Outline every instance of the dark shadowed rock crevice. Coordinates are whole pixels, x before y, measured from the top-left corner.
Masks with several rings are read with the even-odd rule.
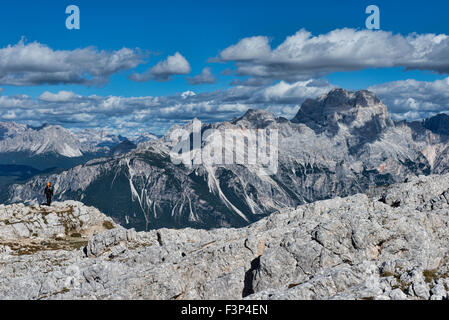
[[[254,275],[260,266],[260,256],[252,261],[251,262],[251,268],[247,271],[245,273],[244,286],[242,294],[242,298],[244,298],[250,295],[255,293],[253,287]]]

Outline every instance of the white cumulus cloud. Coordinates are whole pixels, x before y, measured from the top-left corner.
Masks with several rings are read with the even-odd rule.
[[[200,74],[197,75],[191,78],[187,78],[188,82],[193,85],[206,84],[212,84],[216,83],[216,79],[213,75],[210,68],[209,67],[205,67]]]
[[[372,91],[378,95],[396,119],[407,119],[412,120],[425,118],[443,112],[449,112],[449,77],[444,79],[432,81],[419,81],[412,79],[405,80],[386,83],[369,87],[368,90]]]
[[[133,73],[129,78],[134,81],[143,82],[151,80],[162,81],[166,81],[170,80],[173,75],[183,75],[191,73],[191,68],[189,63],[184,56],[177,52],[172,56],[168,56],[167,59],[162,61],[158,63],[153,67],[145,72],[141,74]]]
[[[42,94],[39,97],[40,100],[48,102],[66,102],[71,100],[77,97],[77,96],[74,92],[70,91],[60,91],[55,94],[47,91]]]
[[[288,37],[277,48],[271,48],[268,37],[259,36],[242,39],[236,44],[222,50],[215,61],[228,62],[234,62],[236,66],[236,71],[238,75],[263,79],[293,81],[304,80],[321,77],[328,74],[341,71],[352,71],[373,68],[402,67],[406,69],[428,70],[438,73],[449,73],[449,37],[444,34],[412,34],[405,36],[385,31],[359,30],[345,28],[334,30],[328,33],[315,36],[303,29]]]
[[[38,42],[26,43],[23,39],[16,44],[8,46],[0,49],[0,85],[29,86],[48,84],[54,85],[63,84],[102,85],[107,83],[111,75],[118,72],[134,68],[143,62],[144,55],[137,49],[122,48],[116,51],[100,51],[93,47],[81,48],[73,50],[54,50],[47,46]]]

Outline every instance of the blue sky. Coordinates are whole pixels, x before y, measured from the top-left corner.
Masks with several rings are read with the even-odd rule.
[[[325,72],[316,72],[298,77],[294,74],[270,75],[259,77],[253,71],[271,67],[268,63],[261,63],[257,55],[243,62],[235,55],[225,58],[221,55],[225,49],[236,45],[243,39],[259,36],[268,39],[272,50],[302,29],[315,37],[346,28],[356,31],[365,31],[365,7],[375,3],[380,9],[380,30],[405,37],[410,34],[449,34],[449,3],[445,1],[333,1],[233,1],[137,1],[76,0],[66,1],[17,1],[3,3],[0,13],[0,49],[17,45],[23,36],[24,44],[37,43],[54,51],[72,51],[93,46],[100,57],[102,51],[115,52],[123,48],[142,51],[143,56],[130,66],[120,66],[105,75],[101,84],[63,82],[49,85],[44,81],[11,85],[9,81],[0,82],[1,94],[5,99],[0,106],[0,118],[35,124],[40,121],[59,122],[72,118],[64,123],[71,127],[106,126],[127,132],[141,121],[150,122],[153,116],[158,119],[151,125],[141,125],[146,129],[162,133],[173,123],[187,121],[194,116],[200,117],[210,112],[204,119],[218,121],[239,114],[248,106],[266,108],[283,115],[291,115],[305,97],[299,97],[296,104],[271,106],[270,101],[246,103],[243,99],[233,111],[214,117],[218,111],[204,106],[209,96],[223,104],[233,99],[231,90],[239,90],[238,98],[243,92],[267,96],[264,90],[283,81],[288,85],[311,80],[321,81],[320,87],[341,87],[353,90],[377,87],[387,101],[393,101],[381,86],[393,82],[404,94],[404,80],[413,79],[413,91],[418,86],[433,88],[429,94],[434,94],[434,81],[443,81],[447,78],[446,69],[426,66],[419,70],[404,71],[404,67],[409,67],[408,61],[398,63],[391,67],[375,63],[359,68],[327,65]],[[188,112],[177,116],[147,112],[141,108],[129,110],[139,115],[131,119],[124,105],[116,115],[111,111],[93,118],[95,106],[82,112],[84,116],[75,116],[53,111],[50,116],[43,111],[31,117],[20,109],[12,115],[18,103],[10,101],[14,95],[25,95],[30,106],[47,110],[56,102],[66,103],[59,98],[39,99],[44,93],[72,92],[71,104],[66,106],[76,108],[77,103],[89,96],[132,98],[139,97],[163,97],[171,104],[179,105],[178,96],[187,91],[195,92],[198,100],[189,102]],[[170,74],[167,81],[160,81],[152,76],[145,81],[132,81],[131,74],[142,74],[178,52],[188,63],[188,72]],[[423,104],[438,101],[440,108],[427,104],[425,110],[413,110],[407,115],[407,104],[390,107],[392,112],[398,111],[397,118],[417,118],[448,109],[446,97],[421,97]],[[81,10],[81,30],[68,30],[65,26],[65,7],[76,4]],[[215,83],[191,84],[188,80],[201,73],[206,66],[211,73]],[[248,79],[259,80],[263,78],[265,82],[243,88],[231,84],[232,81]],[[25,64],[22,71],[10,71],[6,65],[4,73],[16,77],[24,72],[34,72],[37,67]],[[121,126],[120,120],[131,122],[132,126]],[[191,103],[204,104],[195,111]],[[446,53],[446,46],[433,51]],[[210,61],[215,57],[221,57],[219,62]],[[157,108],[167,108],[171,105],[158,105]],[[317,89],[312,91],[315,95],[322,92]],[[432,53],[433,60],[440,57]],[[226,92],[225,97],[216,92]],[[223,70],[232,70],[224,75]]]

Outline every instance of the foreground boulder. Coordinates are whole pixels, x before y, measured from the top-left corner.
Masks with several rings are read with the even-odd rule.
[[[337,198],[282,210],[245,228],[205,230],[184,229],[180,230],[162,229],[149,232],[137,232],[120,227],[109,220],[109,229],[102,225],[107,218],[101,213],[91,224],[104,227],[94,230],[85,246],[77,248],[49,248],[28,253],[19,253],[11,243],[11,239],[0,244],[0,298],[37,299],[320,299],[433,299],[448,299],[449,281],[449,175],[411,178],[409,182],[376,190],[371,196],[360,194],[346,198]],[[0,220],[8,219],[6,212],[12,208],[0,207]],[[40,235],[49,235],[55,232],[40,231]],[[16,243],[20,244],[24,238],[18,235]],[[59,205],[70,207],[70,202]]]

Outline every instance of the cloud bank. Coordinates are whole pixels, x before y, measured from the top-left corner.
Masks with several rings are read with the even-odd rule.
[[[26,43],[23,39],[16,44],[8,46],[0,49],[0,85],[25,86],[34,86],[48,84],[52,85],[63,84],[103,85],[109,82],[109,77],[118,72],[128,70],[134,68],[143,62],[144,56],[140,50],[136,49],[123,48],[116,51],[100,51],[93,47],[71,50],[54,50],[38,42]]]
[[[412,34],[405,36],[384,31],[358,30],[344,28],[332,31],[326,34],[315,36],[303,29],[288,37],[277,48],[271,48],[269,38],[264,36],[244,38],[237,43],[221,51],[218,58],[210,61],[233,62],[236,66],[236,74],[242,76],[249,76],[260,79],[295,81],[321,77],[338,71],[351,71],[374,68],[402,67],[408,70],[427,70],[442,74],[449,74],[449,36],[442,34]]]
[[[106,128],[112,132],[130,136],[139,131],[163,134],[174,124],[182,124],[195,118],[205,122],[227,121],[240,116],[250,108],[266,109],[277,115],[290,119],[294,117],[303,102],[308,98],[316,98],[336,87],[324,79],[315,79],[290,83],[282,81],[264,87],[235,86],[225,90],[197,93],[189,91],[169,96],[124,97],[118,96],[82,96],[71,91],[45,92],[35,99],[26,95],[0,95],[0,121],[15,121],[37,126],[45,122],[73,128]],[[397,81],[374,86],[367,88],[379,96],[395,119],[415,120],[425,118],[441,112],[449,113],[449,77],[431,82],[411,80]]]
[[[0,96],[0,121],[15,121],[36,126],[44,122],[63,125],[67,127],[80,128],[93,128],[100,127],[113,128],[117,132],[124,135],[131,134],[138,129],[159,134],[165,133],[172,125],[185,123],[196,117],[205,122],[225,121],[242,115],[249,108],[262,108],[267,109],[281,116],[292,118],[296,113],[300,105],[306,98],[315,97],[327,92],[333,88],[327,81],[310,80],[291,84],[284,82],[280,82],[274,85],[260,88],[253,87],[237,86],[228,89],[196,94],[190,90],[177,95],[165,96],[126,97],[114,96],[82,96],[70,91],[61,91],[54,93],[46,91],[37,99],[24,95]]]
[[[234,64],[236,68],[234,72],[227,68],[221,74],[243,76],[233,79],[231,88],[196,94],[190,90],[171,96],[122,97],[118,96],[83,96],[67,90],[56,92],[45,91],[36,99],[23,95],[4,95],[0,87],[0,120],[21,122],[36,125],[46,122],[62,124],[68,127],[83,128],[106,127],[124,135],[139,130],[162,134],[174,124],[181,124],[196,117],[205,122],[225,121],[240,116],[249,108],[267,109],[279,116],[290,118],[294,116],[305,99],[318,97],[334,88],[323,76],[340,71],[351,71],[372,68],[401,67],[408,70],[426,70],[441,74],[449,74],[449,37],[442,34],[412,34],[405,36],[384,31],[339,29],[315,37],[304,29],[285,39],[277,48],[272,48],[268,37],[260,36],[245,38],[221,51],[215,61]],[[0,85],[25,86],[29,85],[64,84],[102,85],[107,83],[111,75],[137,67],[145,58],[141,51],[125,48],[115,51],[100,51],[92,47],[72,50],[54,50],[37,42],[27,43],[21,41],[15,45],[0,49]],[[372,86],[367,89],[376,93],[387,106],[395,119],[420,119],[442,112],[449,112],[449,77],[431,82],[412,80],[403,80]],[[128,79],[140,82],[151,81],[168,81],[176,75],[188,75],[191,71],[191,65],[181,53],[177,52],[142,73],[133,73]],[[216,79],[210,67],[205,67],[201,73],[186,79],[192,85],[215,83]]]
[[[387,105],[394,118],[401,120],[405,119],[410,120],[422,119],[442,112],[449,113],[449,77],[444,79],[431,82],[419,81],[413,79],[398,81],[372,86],[368,88],[379,96],[385,105]]]
[[[208,84],[212,84],[216,83],[216,79],[213,75],[211,71],[210,67],[205,67],[200,74],[197,75],[191,78],[187,78],[188,82],[193,85]]]

